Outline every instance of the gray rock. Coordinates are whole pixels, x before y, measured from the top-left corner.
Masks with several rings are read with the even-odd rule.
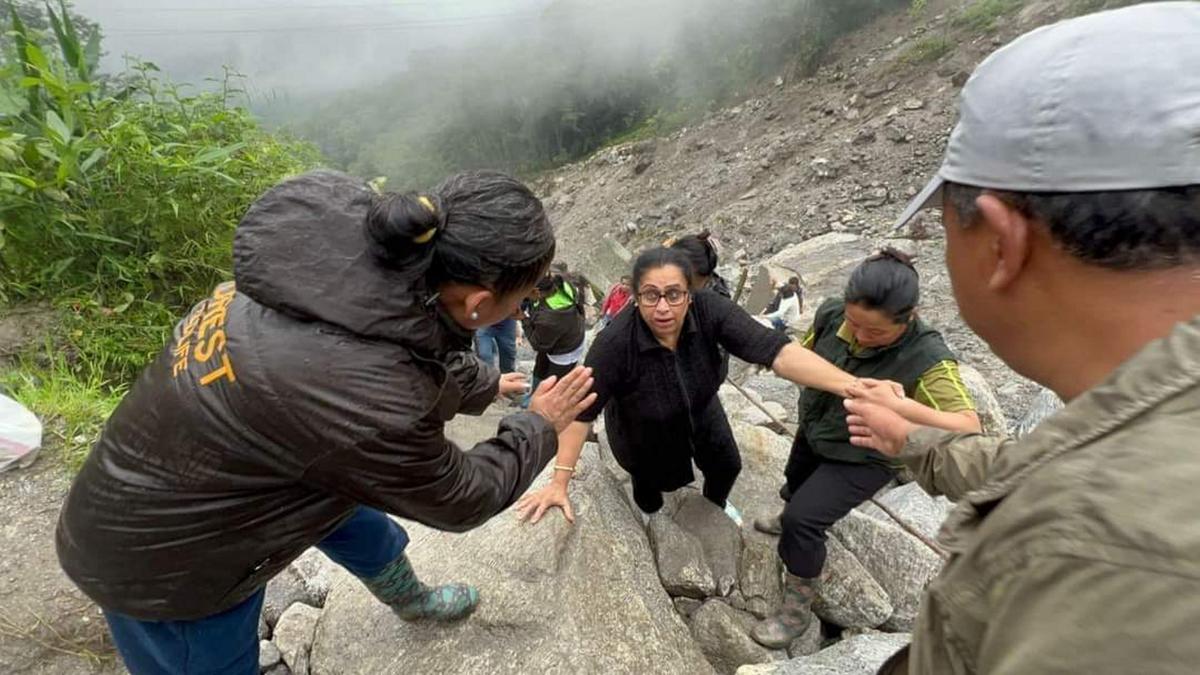
[[[749,636],[756,620],[747,613],[738,611],[726,603],[711,599],[693,614],[691,622],[691,631],[700,648],[718,673],[733,674],[741,665],[766,663],[783,659],[785,654],[761,646]]]
[[[326,598],[331,588],[337,565],[316,548],[310,548],[290,565],[299,575],[309,595],[309,599],[305,600],[306,604],[310,604],[317,607],[323,607]]]
[[[857,508],[833,526],[832,532],[846,547],[887,593],[895,611],[883,625],[885,629],[895,631],[911,630],[918,613],[923,590],[941,568],[942,560],[933,550],[898,526],[869,515]]]
[[[877,498],[881,503],[927,537],[935,538],[942,524],[954,506],[946,497],[931,497],[915,482],[888,491]],[[891,517],[871,502],[867,502],[860,508],[866,513],[890,525],[895,524]]]
[[[1064,407],[1062,400],[1053,392],[1046,388],[1042,388],[1031,403],[1014,430],[1013,437],[1020,438],[1030,433],[1045,419],[1051,416]]]
[[[275,628],[273,641],[281,654],[284,663],[297,675],[308,675],[310,664],[310,653],[313,643],[315,630],[322,611],[312,606],[297,603],[289,607],[280,618]]]
[[[685,618],[690,617],[698,610],[703,603],[699,600],[687,597],[676,597],[671,600],[677,612]]]
[[[887,593],[853,554],[848,551],[835,537],[827,539],[827,555],[813,608],[817,616],[830,623],[847,628],[874,628],[881,625],[893,615],[894,608]]]
[[[288,566],[267,583],[262,613],[268,626],[274,627],[284,612],[294,604],[301,603],[316,607],[319,603],[317,595],[311,591],[302,574],[292,566]]]
[[[278,664],[283,660],[282,654],[278,647],[272,642],[268,640],[261,640],[259,647],[259,668],[260,672],[265,671]]]
[[[716,594],[717,585],[704,555],[704,550],[699,540],[686,531],[667,514],[660,512],[651,516],[648,529],[649,541],[654,554],[659,577],[663,587],[670,595],[702,599]]]
[[[757,426],[769,426],[773,424],[771,416],[781,421],[786,420],[788,413],[784,406],[777,402],[764,400],[760,394],[748,388],[744,388],[750,399],[731,385],[725,384],[720,387],[718,395],[729,419],[738,421]],[[755,403],[765,408],[767,412],[759,408]]]
[[[782,600],[782,564],[777,551],[777,539],[752,530],[743,530],[744,545],[739,576],[739,588],[745,601],[746,610],[760,618],[764,618],[774,612]]]
[[[910,111],[920,110],[925,107],[925,103],[923,100],[915,98],[905,99],[902,105],[903,109]]]
[[[813,655],[821,650],[823,639],[821,624],[819,620],[814,619],[810,624],[804,634],[794,640],[789,646],[787,652],[789,658],[796,658]]]
[[[285,663],[280,663],[262,673],[265,675],[292,675],[292,672]]]
[[[725,596],[732,592],[738,581],[742,552],[742,536],[738,525],[720,508],[704,497],[700,491],[693,489],[679,490],[681,498],[671,517],[678,525],[701,544],[704,559],[707,563],[716,586],[716,595]]]
[[[448,626],[403,622],[357,583],[337,583],[329,596],[312,651],[313,670],[321,675],[398,672],[426,673],[631,672],[710,673],[710,667],[662,587],[640,519],[629,508],[615,478],[601,467],[593,449],[581,456],[579,476],[570,485],[577,522],[570,524],[556,511],[536,525],[519,522],[512,510],[465,534],[435,533],[409,548],[413,565],[425,583],[471,582],[481,590],[481,605],[469,619]],[[547,471],[535,483],[534,490],[549,480]]]
[[[848,638],[811,656],[797,658],[783,663],[742,667],[738,669],[737,675],[874,675],[889,658],[909,643],[910,635],[904,634],[871,633]]]
[[[267,623],[262,613],[260,612],[257,631],[257,637],[261,640],[265,640],[270,638],[271,630],[270,626]]]
[[[779,512],[783,504],[778,494],[791,444],[789,439],[762,427],[751,426],[731,420],[731,426],[741,454],[743,467],[729,499],[742,511],[744,520],[743,533],[753,532],[753,521],[756,517],[775,515]]]
[[[994,435],[1007,435],[1009,427],[1009,422],[1003,409],[991,386],[984,377],[977,369],[963,362],[960,366],[960,372],[964,383],[975,404],[985,434]]]

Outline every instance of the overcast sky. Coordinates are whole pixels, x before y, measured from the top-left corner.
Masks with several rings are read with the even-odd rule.
[[[73,0],[76,11],[102,24],[107,71],[121,71],[125,54],[154,62],[178,81],[199,83],[208,77],[219,76],[225,64],[248,76],[252,96],[303,94],[341,88],[378,79],[403,68],[409,50],[449,45],[491,30],[510,35],[550,0]]]

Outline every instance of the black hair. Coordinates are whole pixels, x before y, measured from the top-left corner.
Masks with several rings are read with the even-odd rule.
[[[646,272],[668,266],[676,266],[682,271],[688,288],[691,289],[693,269],[689,257],[684,252],[674,248],[662,247],[656,247],[644,251],[636,258],[632,270],[633,291],[636,293]]]
[[[552,228],[541,203],[526,186],[506,174],[490,171],[473,171],[453,175],[427,194],[405,193],[386,193],[375,196],[365,224],[375,255],[387,266],[399,269],[415,269],[424,273],[428,288],[435,289],[443,283],[454,282],[479,285],[501,296],[533,285],[544,275],[554,258],[556,245]]]
[[[786,285],[780,290],[781,297],[785,298],[789,298],[794,297],[796,293],[794,287],[790,285]]]
[[[790,278],[789,277],[787,285],[795,287],[799,287],[800,283],[799,277],[794,276]]]
[[[844,297],[845,303],[863,305],[869,309],[880,311],[897,324],[907,323],[920,300],[919,276],[909,255],[889,247],[865,260],[854,270],[846,287]]]
[[[1160,270],[1200,261],[1200,185],[1142,190],[1066,193],[1062,192],[1021,193],[995,190],[986,190],[1028,217],[1045,225],[1053,239],[1068,253],[1083,262],[1114,270]],[[975,200],[985,192],[983,188],[947,182],[946,197],[958,212],[963,226],[971,226],[979,218]]]
[[[714,244],[710,241],[711,233],[706,229],[697,234],[684,236],[670,244],[670,248],[683,252],[688,256],[694,273],[703,277],[713,276],[718,264],[718,255]]]

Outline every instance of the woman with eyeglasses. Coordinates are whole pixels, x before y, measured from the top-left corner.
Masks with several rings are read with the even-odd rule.
[[[585,361],[593,373],[596,402],[560,435],[552,482],[542,489],[528,494],[517,503],[520,515],[536,523],[550,507],[560,506],[569,522],[575,520],[566,490],[592,423],[603,411],[606,431],[615,459],[631,476],[635,502],[647,518],[663,506],[663,493],[676,490],[694,481],[693,460],[704,476],[703,495],[739,522],[741,516],[726,502],[741,468],[740,454],[717,393],[722,381],[722,348],[746,361],[771,367],[778,375],[799,384],[844,397],[856,380],[779,332],[761,325],[733,302],[709,290],[693,291],[693,271],[687,254],[673,248],[656,248],[639,255],[632,274],[636,311],[621,312],[596,339]]]

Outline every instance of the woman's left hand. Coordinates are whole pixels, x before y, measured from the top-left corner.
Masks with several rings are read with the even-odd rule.
[[[499,385],[499,396],[502,397],[523,394],[528,391],[528,381],[526,376],[521,373],[514,372],[501,375]]]

